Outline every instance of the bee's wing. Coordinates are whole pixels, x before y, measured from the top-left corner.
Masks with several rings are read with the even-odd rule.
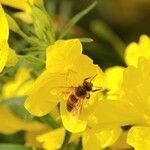
[[[80,114],[81,114],[83,105],[84,98],[78,98],[78,102],[77,102],[75,107],[73,108],[72,113],[72,114],[78,118],[79,118]]]
[[[68,98],[68,94],[69,96],[71,92],[72,93],[75,89],[75,87],[71,87],[59,86],[55,86],[57,87],[53,87],[51,90],[51,93],[58,96],[59,97],[63,97],[64,99]]]

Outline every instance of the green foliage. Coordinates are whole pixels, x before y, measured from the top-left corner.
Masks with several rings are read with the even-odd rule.
[[[88,7],[74,16],[68,23],[69,24],[66,24],[59,37],[59,39],[61,39],[65,37],[73,26],[84,16],[96,6],[97,2],[96,1],[93,3]]]
[[[22,145],[14,144],[0,144],[0,150],[32,150],[32,148],[29,148]]]

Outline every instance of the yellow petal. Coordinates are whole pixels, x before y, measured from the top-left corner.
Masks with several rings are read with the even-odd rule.
[[[132,65],[137,66],[138,60],[139,57],[142,56],[146,58],[149,58],[150,56],[150,38],[146,35],[141,35],[140,38],[139,43],[132,42],[132,43],[128,45],[125,51],[125,60],[127,64],[128,65]]]
[[[60,93],[61,95],[63,88],[61,87],[66,87],[65,80],[66,82],[66,80],[65,76],[58,73],[54,74],[48,71],[44,71],[35,82],[28,95],[28,97],[25,103],[25,107],[30,113],[34,115],[41,116],[46,114],[49,112],[56,106],[60,99],[60,95],[57,93]],[[57,94],[59,95],[56,95]]]
[[[82,84],[84,79],[89,77],[93,78],[91,77],[97,76],[93,79],[93,83],[94,81],[99,74],[100,79],[101,78],[103,78],[103,73],[99,66],[94,64],[93,65],[93,60],[87,56],[82,54],[82,55],[79,56],[74,63],[73,66],[69,72],[68,72],[70,79],[69,83],[73,85],[77,85]]]
[[[102,148],[100,144],[100,141],[97,139],[96,134],[95,134],[91,132],[87,131],[88,132],[83,133],[82,138],[83,149],[86,150],[91,150],[92,149],[97,150],[101,150]]]
[[[123,74],[124,68],[120,66],[116,66],[114,67],[113,67],[106,69],[105,73],[106,75],[106,80],[105,78],[106,82],[106,86],[108,90],[109,88],[109,92],[108,95],[109,93],[109,97],[110,99],[114,99],[112,97],[114,96],[121,91],[118,90],[120,90],[123,78]],[[111,96],[112,96],[111,98],[110,97]]]
[[[92,150],[90,149],[98,150],[111,146],[118,138],[121,132],[121,129],[119,128],[113,128],[115,129],[111,128],[113,129],[103,130],[99,132],[93,132],[92,130],[88,130],[84,133],[83,133],[82,137],[83,147],[84,150]]]
[[[49,132],[37,137],[37,140],[42,143],[44,149],[49,150],[53,150],[61,148],[62,145],[64,140],[65,133],[65,129],[64,128],[60,128]]]
[[[143,127],[137,126],[139,127],[133,127],[129,130],[127,139],[127,143],[135,148],[135,150],[149,150],[150,146],[150,127]]]
[[[67,70],[72,67],[72,66],[74,62],[79,56],[82,52],[82,46],[80,40],[76,39],[73,39],[69,40],[60,40],[56,41],[54,45],[49,46],[46,51],[46,58],[47,56],[46,63],[46,68],[51,70],[51,72],[61,72]]]
[[[0,43],[3,44],[3,41],[7,41],[8,40],[9,30],[8,23],[6,17],[6,16],[2,7],[0,3]]]
[[[125,60],[127,65],[132,65],[136,66],[137,64],[138,59],[139,55],[138,47],[137,43],[133,42],[132,43],[128,45],[125,51]]]
[[[84,131],[86,127],[87,123],[86,119],[84,120],[82,119],[81,121],[80,118],[78,118],[71,113],[67,111],[66,106],[66,101],[62,101],[60,104],[60,109],[62,121],[65,128],[66,129],[71,132],[74,133],[76,133]]]
[[[6,65],[9,53],[9,47],[7,41],[3,40],[4,41],[0,42],[0,73],[2,71],[5,66]],[[1,35],[1,34],[0,33],[0,35]]]
[[[131,125],[129,124],[143,123],[145,121],[140,113],[141,112],[136,111],[134,107],[132,107],[128,102],[121,100],[123,101],[116,100],[118,101],[106,100],[102,100],[97,104],[97,108],[96,106],[95,109],[94,115],[96,116],[98,127],[99,128],[107,127],[111,125],[111,126],[115,125],[118,126]]]
[[[150,86],[150,80],[149,76],[150,72],[150,60],[146,60],[145,58],[139,58],[139,62],[137,68],[135,67],[131,67],[131,66],[126,69],[125,68],[123,84],[123,89],[125,92],[126,100],[133,105],[137,110],[138,111],[143,115],[143,118],[147,118],[150,114],[150,112],[147,104],[148,104],[150,93],[149,94],[150,89],[149,84]]]

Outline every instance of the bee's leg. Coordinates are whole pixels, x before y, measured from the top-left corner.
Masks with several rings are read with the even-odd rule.
[[[88,93],[86,97],[86,99],[90,99],[90,93]]]
[[[100,91],[102,89],[95,89],[93,90],[91,91],[93,92]]]
[[[96,73],[94,76],[88,77],[83,80],[85,81],[91,79],[90,81],[92,81],[97,75]]]

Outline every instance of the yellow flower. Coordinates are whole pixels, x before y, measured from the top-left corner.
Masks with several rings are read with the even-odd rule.
[[[0,23],[1,21],[0,26],[0,72],[2,71],[5,66],[9,66],[13,65],[17,62],[17,58],[14,51],[10,49],[8,43],[9,29],[7,20],[3,9],[0,3]]]
[[[140,57],[138,62],[137,67],[130,66],[126,69],[125,70],[124,74],[123,85],[122,85],[124,93],[121,98],[125,100],[131,106],[132,106],[133,111],[137,112],[138,113],[136,117],[134,118],[139,119],[139,121],[138,123],[134,123],[135,125],[131,129],[129,132],[127,142],[137,150],[148,150],[150,145],[150,139],[149,135],[150,129],[150,105],[150,77],[149,79],[150,73],[150,59],[147,59],[143,57]],[[127,112],[125,113],[128,113],[128,109],[127,107]],[[137,128],[136,126],[137,124]]]
[[[149,58],[150,56],[150,38],[146,35],[141,35],[139,42],[139,43],[132,42],[132,43],[128,45],[125,51],[125,60],[127,64],[128,65],[132,65],[136,66],[138,62],[138,58],[141,56],[146,57],[144,58]]]
[[[30,73],[28,69],[24,67],[20,68],[17,72],[15,76],[15,79],[12,81],[10,81],[3,86],[2,92],[2,96],[3,98],[7,98],[15,96],[22,96],[27,94],[27,92],[31,87],[34,81],[32,80],[34,79],[31,79]]]
[[[54,45],[48,47],[47,49],[46,70],[40,75],[31,89],[28,95],[28,99],[26,101],[25,106],[28,111],[34,115],[41,116],[46,114],[49,112],[60,102],[60,107],[61,117],[64,125],[66,129],[72,132],[80,132],[85,130],[87,123],[88,117],[96,105],[95,105],[99,98],[100,92],[91,92],[91,98],[87,100],[83,100],[83,104],[79,105],[75,111],[69,112],[67,109],[66,105],[69,95],[76,89],[73,88],[83,84],[84,79],[89,77],[89,79],[97,75],[93,80],[97,78],[103,78],[103,74],[100,68],[96,65],[94,65],[92,60],[87,56],[82,54],[82,45],[78,39],[73,39],[71,40],[61,40],[57,41]],[[83,106],[81,111],[80,106]]]

